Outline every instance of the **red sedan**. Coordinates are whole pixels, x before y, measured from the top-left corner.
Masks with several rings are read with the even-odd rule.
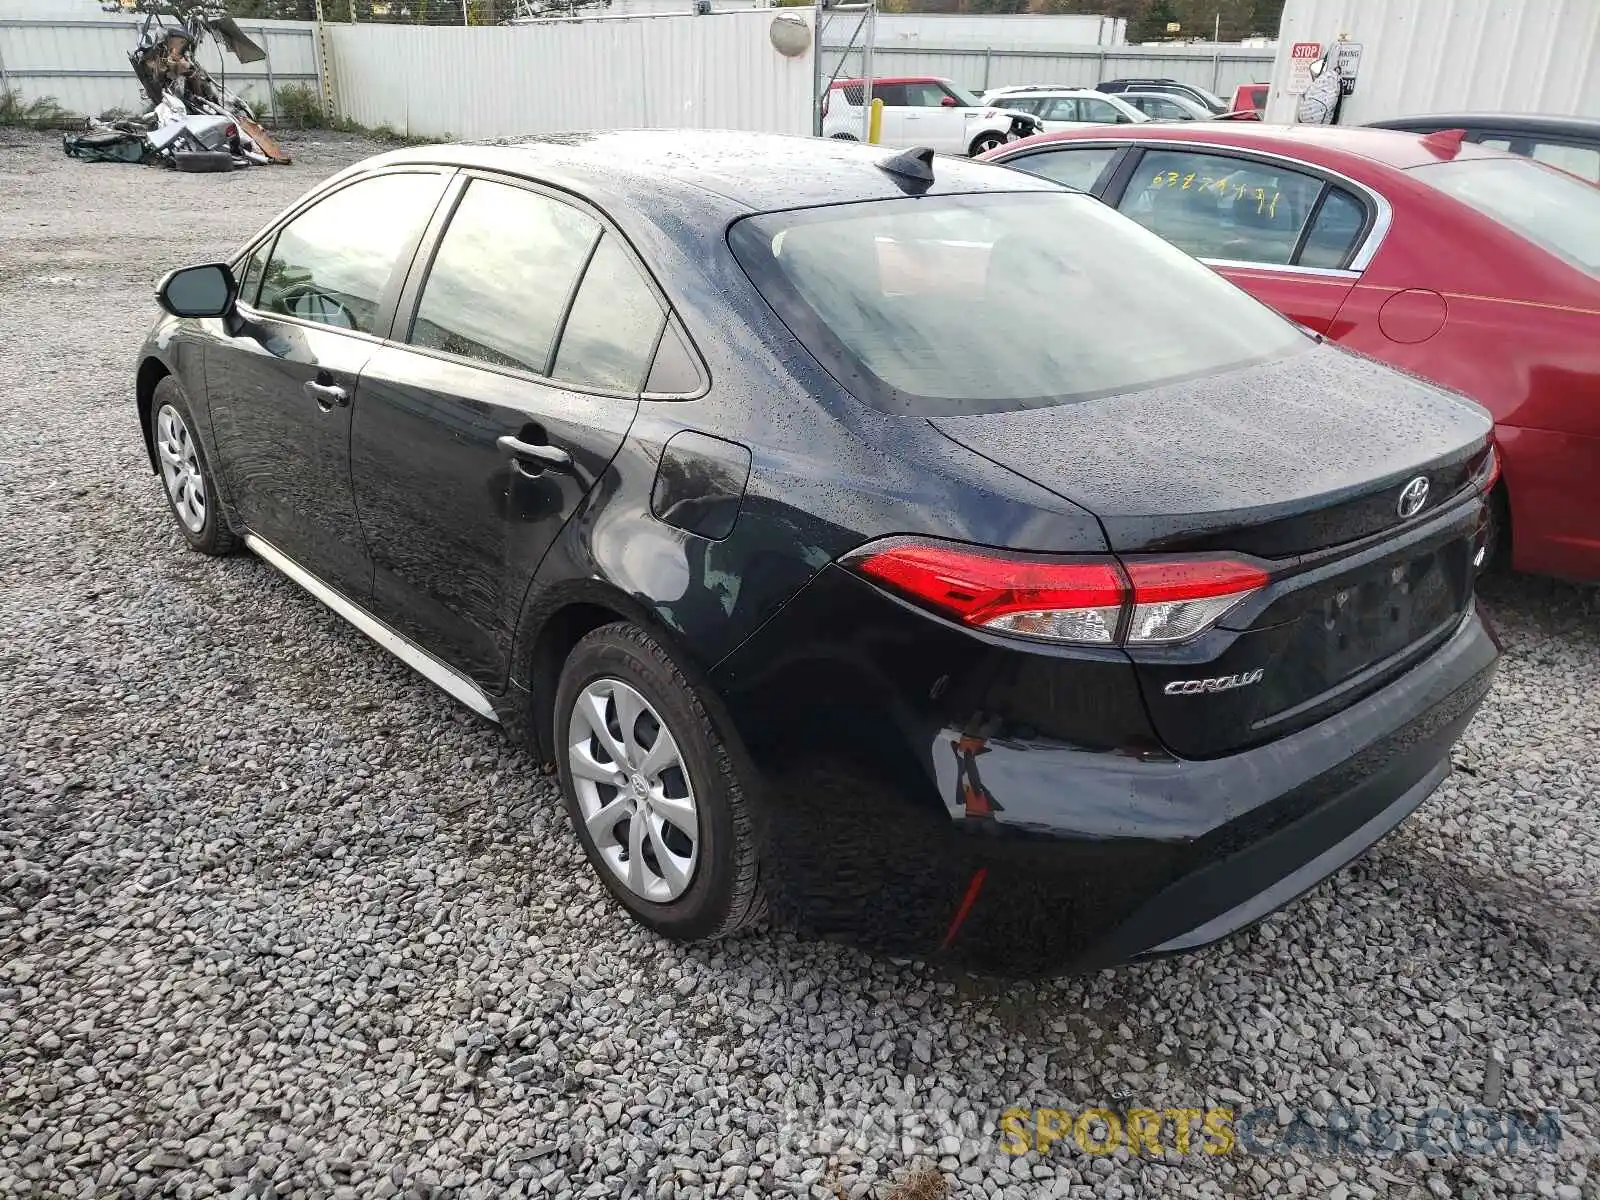
[[[1421,135],[1366,129],[1200,124],[1083,128],[1015,142],[983,156],[1090,192],[1209,264],[1268,305],[1332,340],[1474,398],[1493,412],[1504,475],[1496,495],[1495,557],[1519,570],[1600,581],[1600,190],[1561,171],[1462,142],[1459,132]]]

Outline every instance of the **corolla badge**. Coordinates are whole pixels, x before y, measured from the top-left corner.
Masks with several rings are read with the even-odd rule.
[[[1259,683],[1264,676],[1264,669],[1258,668],[1244,673],[1200,679],[1180,680],[1167,683],[1163,689],[1164,695],[1188,695],[1226,691]]]
[[[1400,518],[1405,519],[1412,517],[1424,507],[1429,493],[1429,480],[1424,476],[1417,476],[1408,482],[1400,492],[1397,507]]]

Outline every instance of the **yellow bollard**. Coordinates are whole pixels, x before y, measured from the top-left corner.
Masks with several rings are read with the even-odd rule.
[[[871,101],[868,130],[868,144],[879,144],[881,136],[881,129],[884,104],[881,98],[876,97]]]

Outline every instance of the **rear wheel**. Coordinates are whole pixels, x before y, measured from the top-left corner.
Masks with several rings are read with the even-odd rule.
[[[764,912],[758,885],[756,846],[743,775],[696,691],[661,645],[634,624],[619,622],[592,631],[575,646],[564,667],[556,697],[556,757],[569,816],[589,860],[609,890],[638,922],[665,936],[686,942],[728,936],[754,923]]]
[[[836,133],[830,136],[833,140],[837,140],[854,142],[859,140],[855,135],[847,133]]]
[[[973,141],[969,150],[970,155],[975,157],[1004,145],[1006,141],[1004,135],[994,132],[989,132],[980,135]]]

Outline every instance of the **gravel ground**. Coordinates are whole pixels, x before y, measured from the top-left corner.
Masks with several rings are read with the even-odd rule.
[[[216,563],[184,550],[144,462],[130,394],[132,354],[151,315],[150,284],[169,265],[218,257],[309,184],[370,148],[352,139],[296,140],[297,166],[210,177],[68,162],[51,136],[0,132],[0,957],[0,1196],[885,1196],[915,1168],[935,1168],[956,1195],[1600,1196],[1597,986],[1600,859],[1600,608],[1581,590],[1529,579],[1499,580],[1488,593],[1509,650],[1494,693],[1459,748],[1452,780],[1375,853],[1248,934],[1192,957],[1044,984],[1004,985],[773,934],[714,948],[679,949],[641,933],[608,903],[568,832],[551,782],[520,752],[250,556]],[[1265,1109],[1230,1153],[1180,1152],[1169,1125],[1163,1154],[1088,1154],[1069,1136],[1046,1155],[1002,1153],[1003,1110],[1140,1107]],[[1407,1137],[1430,1109],[1487,1106],[1527,1121],[1555,1109],[1562,1140],[1494,1153]],[[1394,1110],[1400,1131],[1388,1149],[1368,1110]],[[1348,1108],[1363,1132],[1329,1149]]]

